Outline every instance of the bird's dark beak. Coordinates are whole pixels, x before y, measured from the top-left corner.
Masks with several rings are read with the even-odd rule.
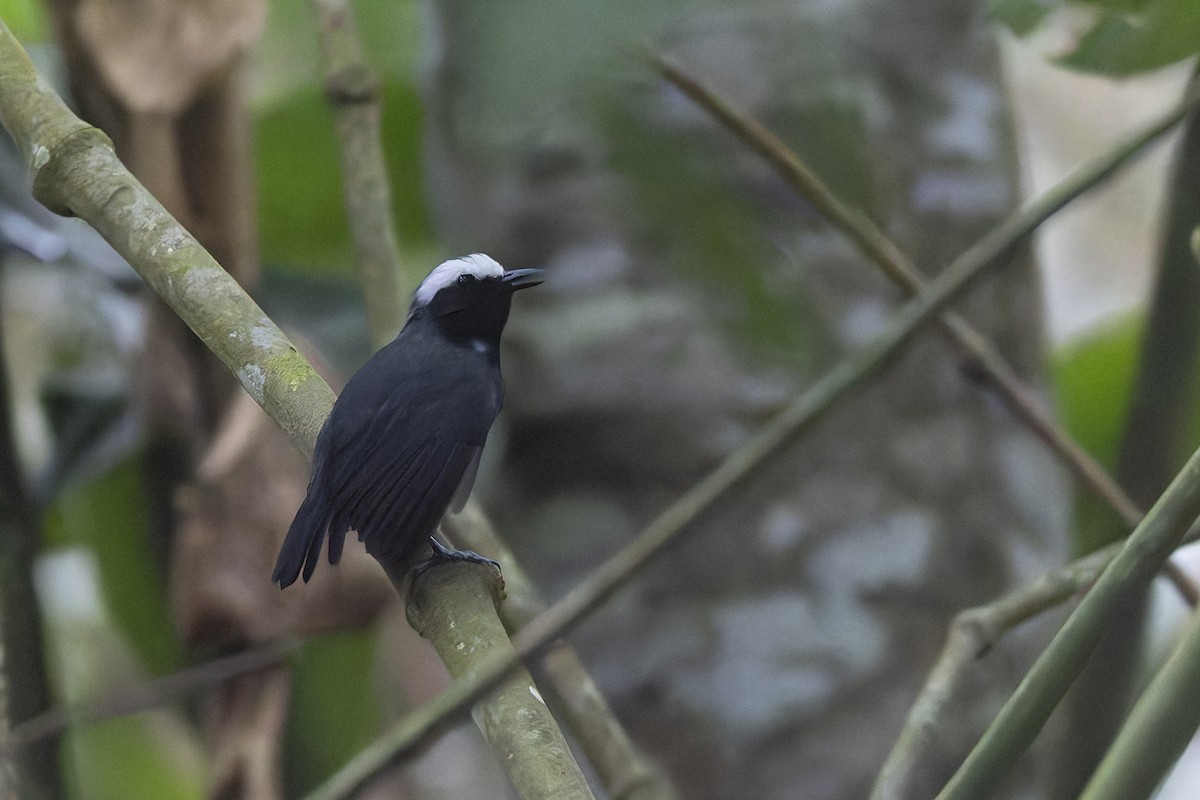
[[[510,287],[514,291],[535,286],[543,282],[545,274],[543,270],[537,269],[518,269],[505,272],[501,280]]]

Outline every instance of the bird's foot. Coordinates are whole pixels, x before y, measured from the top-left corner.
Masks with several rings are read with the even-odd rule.
[[[493,606],[498,609],[506,596],[503,576],[497,563],[470,551],[451,549],[431,537],[432,556],[416,565],[407,573],[406,586],[398,586],[406,600],[406,614],[412,627],[424,637],[431,638],[430,625],[442,625],[446,622],[444,618],[455,603],[467,603],[469,608],[480,609],[479,604],[483,597],[490,597]],[[440,570],[432,569],[438,565],[472,564],[477,566]],[[451,603],[450,608],[446,605],[448,598]]]
[[[430,557],[416,565],[413,569],[414,577],[420,575],[432,567],[441,564],[458,561],[462,561],[490,566],[500,573],[500,565],[495,561],[482,556],[472,551],[455,549],[450,548],[441,543],[436,537],[431,536],[429,540],[432,552]]]

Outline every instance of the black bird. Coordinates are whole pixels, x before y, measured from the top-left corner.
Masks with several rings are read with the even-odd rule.
[[[504,270],[494,259],[480,253],[444,262],[432,271],[415,291],[405,327],[393,341],[378,351],[347,383],[317,439],[308,493],[293,520],[275,565],[271,580],[284,589],[302,573],[307,582],[317,565],[325,535],[329,534],[328,558],[331,565],[340,559],[347,530],[354,529],[370,554],[382,561],[411,567],[429,544],[439,556],[452,555],[433,536],[446,509],[460,510],[471,489],[489,430],[504,400],[498,347],[515,291],[542,283],[542,271],[533,269]]]

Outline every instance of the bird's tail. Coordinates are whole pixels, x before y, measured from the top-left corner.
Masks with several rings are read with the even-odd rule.
[[[305,582],[309,580],[318,562],[331,514],[328,501],[317,481],[313,482],[288,531],[278,556],[271,579],[276,584],[282,589],[293,584],[303,569],[303,578]]]

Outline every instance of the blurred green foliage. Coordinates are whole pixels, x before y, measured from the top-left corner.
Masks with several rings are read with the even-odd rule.
[[[353,280],[351,243],[344,210],[339,161],[332,114],[321,85],[317,33],[310,9],[306,4],[273,3],[258,63],[255,138],[255,160],[258,186],[260,251],[265,262],[304,272],[341,275]],[[382,129],[398,234],[405,251],[430,249],[433,239],[426,210],[420,147],[423,116],[415,78],[419,41],[415,2],[368,1],[354,4],[368,61],[382,78]]]
[[[1119,76],[1156,69],[1196,55],[1200,50],[1200,4],[1193,0],[991,0],[990,16],[1019,36],[1026,36],[1038,30],[1054,12],[1070,7],[1076,11],[1085,7],[1090,13],[1089,20],[1070,51],[1057,60],[1063,65],[1084,71]],[[1081,19],[1077,13],[1071,20]]]
[[[34,42],[43,40],[46,35],[46,22],[41,0],[0,0],[0,17],[17,38],[23,42]]]
[[[199,800],[205,796],[205,777],[199,764],[172,751],[163,731],[144,717],[136,716],[116,719],[93,725],[75,727],[65,740],[66,782],[71,797],[81,800]]]
[[[777,258],[767,225],[770,214],[749,192],[730,191],[738,179],[730,173],[731,161],[721,147],[726,142],[713,140],[708,131],[649,130],[647,120],[620,104],[611,104],[603,116],[611,149],[606,166],[635,188],[627,194],[632,202],[617,215],[646,251],[660,254],[660,261],[688,279],[720,287],[723,303],[709,311],[733,339],[741,341],[745,357],[778,364],[781,358],[801,369],[812,368],[815,353],[831,352],[826,329],[806,305],[807,295],[798,284],[785,290],[760,266]],[[795,220],[803,216],[797,202],[789,210]],[[794,273],[803,275],[803,264]]]
[[[284,796],[291,797],[305,794],[346,763],[377,736],[382,723],[377,687],[369,678],[376,648],[376,637],[373,631],[358,631],[320,637],[307,643],[293,662],[293,702],[290,712],[285,743],[286,771]]]
[[[59,494],[47,517],[45,527],[50,544],[85,547],[96,556],[105,606],[152,674],[165,674],[180,667],[183,661],[182,648],[170,619],[162,569],[149,538],[149,528],[139,463],[130,460],[85,484],[68,486]]]
[[[1135,313],[1082,336],[1059,349],[1052,357],[1052,377],[1059,416],[1068,433],[1111,472],[1115,467],[1132,395],[1144,319],[1143,315]],[[1111,542],[1112,534],[1128,529],[1110,507],[1089,492],[1080,491],[1076,494],[1074,551],[1081,554],[1091,552]]]
[[[337,145],[333,130],[333,116],[319,85],[303,85],[284,99],[257,114],[255,130],[255,159],[258,182],[260,244],[264,261],[298,271],[353,277],[351,243],[344,209]],[[430,248],[432,240],[424,202],[420,153],[421,109],[415,85],[392,81],[384,85],[383,131],[398,234],[405,249]]]
[[[1068,432],[1107,469],[1114,470],[1124,434],[1136,375],[1145,321],[1144,313],[1135,312],[1076,339],[1054,353],[1052,360],[1052,377],[1059,416]],[[1077,551],[1084,554],[1111,542],[1108,532],[1127,529],[1110,508],[1087,492],[1080,492],[1077,503]],[[1196,410],[1182,442],[1175,443],[1179,452],[1169,457],[1183,459],[1200,443],[1200,409]]]
[[[258,176],[259,232],[262,257],[267,262],[305,271],[347,273],[351,262],[349,231],[343,208],[336,142],[332,128],[332,115],[319,87],[313,85],[296,92],[279,105],[258,115],[255,128],[255,162]]]
[[[1108,469],[1114,468],[1132,390],[1143,320],[1142,315],[1130,315],[1074,340],[1053,354],[1052,369],[1059,416],[1071,435]]]

